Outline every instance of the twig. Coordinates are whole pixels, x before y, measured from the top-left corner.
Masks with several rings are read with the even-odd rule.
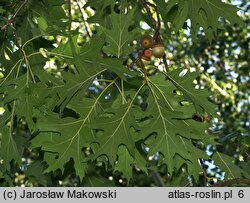
[[[71,29],[72,22],[72,18],[71,5],[71,0],[66,1],[68,2],[68,8],[69,22],[69,32]]]
[[[161,24],[160,14],[158,10],[157,6],[149,2],[144,1],[147,3],[145,4],[147,4],[152,7],[153,7],[156,13],[157,19],[157,24],[156,24],[157,26],[155,32],[155,38],[157,42],[162,42],[160,34]]]
[[[137,61],[141,60],[140,57],[138,57],[133,61],[132,62],[132,63],[128,65],[128,69],[131,69],[132,68],[134,64],[136,64]]]
[[[78,6],[78,10],[79,10],[81,14],[82,20],[84,24],[85,29],[89,38],[90,38],[92,34],[91,34],[89,30],[90,30],[85,18],[84,19],[84,14],[78,0],[76,0],[77,6]]]
[[[250,185],[250,179],[236,178],[237,179],[232,179],[221,183],[213,184],[212,187],[227,187],[237,184],[235,185],[240,185],[244,184],[246,185]]]
[[[250,156],[249,152],[245,151],[244,153],[246,154],[248,160],[250,157]]]
[[[157,8],[158,7],[151,3],[150,3],[145,0],[141,0],[141,2],[143,6],[146,10],[149,17],[152,23],[153,27],[153,28],[155,31],[154,38],[157,43],[158,43],[162,42],[160,34],[161,24],[160,16],[159,12]],[[157,21],[154,19],[150,9],[149,6],[153,7],[156,13],[157,17]]]
[[[161,23],[160,14],[158,10],[157,6],[151,3],[146,1],[147,0],[141,0],[141,2],[143,6],[146,10],[149,17],[152,23],[154,31],[155,31],[154,38],[157,43],[162,43],[162,40],[160,35]],[[164,54],[162,58],[163,62],[163,63],[165,67],[166,72],[170,71],[169,70],[169,67],[166,58],[166,54]],[[154,19],[149,7],[150,6],[154,9],[155,13],[156,11],[157,21]]]
[[[27,4],[28,0],[24,0],[20,6],[14,14],[7,22],[7,23],[0,28],[0,32],[1,32],[6,29],[7,29],[10,24],[14,23],[15,20],[17,16],[25,5]]]
[[[162,58],[163,59],[163,63],[165,67],[165,71],[168,72],[169,71],[169,67],[166,59],[166,54],[164,54]]]
[[[162,40],[160,35],[161,23],[160,14],[158,10],[157,6],[149,2],[144,1],[147,3],[145,4],[147,4],[152,7],[153,7],[156,13],[157,17],[157,27],[155,31],[155,36],[154,36],[156,41],[160,43],[162,43]],[[163,63],[165,67],[165,71],[167,72],[169,71],[169,67],[166,59],[166,54],[164,54],[162,58],[163,59]]]
[[[206,167],[202,159],[199,159],[199,161],[201,165],[203,173],[204,179],[204,183],[206,187],[207,184],[207,176]]]
[[[158,172],[152,172],[151,175],[155,183],[158,187],[164,187],[165,186],[161,179],[161,178]]]
[[[145,1],[147,0],[140,0],[143,6],[146,10],[149,17],[152,23],[153,27],[156,32],[157,28],[157,25],[155,19],[153,17],[149,7],[148,6],[148,2]]]
[[[138,53],[138,55],[136,59],[130,64],[128,65],[128,69],[132,68],[134,64],[136,64],[137,61],[141,60],[141,58],[143,55],[142,51],[141,53]],[[142,65],[145,65],[142,63],[141,61]]]
[[[160,35],[161,23],[160,14],[158,10],[157,6],[154,5],[154,4],[147,2],[147,4],[154,8],[155,11],[157,15],[157,23],[158,21],[157,29],[155,34],[156,36],[154,37],[158,40],[159,40],[160,43],[162,43],[162,40]],[[163,59],[163,63],[165,67],[165,71],[167,72],[169,71],[169,67],[166,59],[166,54],[164,54],[162,58]]]

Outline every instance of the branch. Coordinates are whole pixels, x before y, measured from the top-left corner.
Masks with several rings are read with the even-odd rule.
[[[77,6],[78,6],[78,10],[79,10],[81,14],[82,20],[84,24],[85,29],[89,38],[90,38],[92,34],[91,31],[88,30],[90,30],[85,18],[84,19],[84,14],[78,0],[76,0]]]
[[[160,32],[161,26],[160,15],[158,11],[157,6],[153,5],[155,4],[150,3],[145,0],[140,0],[141,2],[141,3],[145,9],[146,10],[151,22],[152,22],[153,28],[155,32],[154,37],[155,41],[157,42],[161,42]],[[157,17],[157,21],[153,18],[153,14],[152,14],[150,9],[149,6],[153,7],[156,13]]]
[[[7,23],[0,28],[0,32],[1,32],[6,29],[7,29],[10,24],[14,23],[15,20],[17,16],[26,4],[27,4],[28,0],[24,0],[20,6],[10,19],[7,21]]]
[[[156,21],[155,20],[153,17],[149,7],[148,6],[148,2],[145,0],[140,0],[141,2],[141,3],[146,10],[147,13],[149,17],[151,22],[152,22],[153,28],[155,31],[156,32],[158,30]]]
[[[69,0],[67,1],[68,5],[68,9],[69,21],[69,32],[71,29],[72,19],[71,6],[71,0]]]
[[[146,10],[149,17],[152,23],[154,31],[155,31],[154,38],[157,43],[162,43],[162,40],[160,35],[161,23],[160,14],[158,10],[157,6],[151,3],[146,1],[147,0],[140,0],[141,2],[141,3]],[[164,66],[165,66],[165,71],[167,72],[169,71],[169,67],[166,58],[166,54],[164,54],[162,58]],[[155,10],[157,18],[157,23],[156,21],[153,17],[153,16],[150,10],[149,6],[150,6]]]
[[[237,184],[235,185],[240,185],[244,184],[246,185],[250,185],[250,179],[249,179],[235,178],[237,179],[232,179],[221,183],[213,184],[212,187],[227,187]]]
[[[155,183],[158,187],[164,187],[165,186],[161,179],[161,178],[158,172],[152,172],[151,175]]]
[[[157,27],[155,31],[155,38],[157,41],[158,42],[162,42],[160,35],[161,23],[160,14],[158,10],[157,6],[149,2],[146,2],[146,4],[147,4],[153,8],[154,8],[154,9],[156,13],[157,19]]]
[[[168,72],[169,71],[169,67],[166,59],[166,54],[164,54],[162,58],[163,59],[163,63],[165,67],[165,71]]]
[[[148,8],[148,4],[147,4],[146,0],[140,0],[143,6],[146,10],[149,17],[153,25],[154,30],[157,30],[157,27],[155,19],[153,17],[149,7]]]

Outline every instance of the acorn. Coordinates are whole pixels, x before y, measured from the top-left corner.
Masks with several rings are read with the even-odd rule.
[[[158,43],[159,44],[155,44],[152,49],[152,55],[157,58],[159,58],[163,57],[163,56],[165,53],[165,48],[164,44]]]
[[[144,55],[142,57],[136,61],[136,65],[141,68],[149,64],[150,64],[150,58]]]
[[[141,60],[145,66],[149,64],[150,64],[150,58],[146,56],[143,55],[141,58]]]
[[[140,41],[141,45],[145,48],[152,48],[153,44],[154,44],[154,40],[152,36],[147,34],[142,36]]]
[[[150,49],[146,49],[143,51],[143,55],[149,58],[152,56],[152,50]]]

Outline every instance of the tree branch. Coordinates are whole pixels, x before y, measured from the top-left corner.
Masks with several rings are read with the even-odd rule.
[[[78,6],[78,10],[79,10],[81,14],[82,20],[84,24],[85,29],[88,36],[90,38],[92,34],[91,35],[91,31],[88,30],[90,30],[88,25],[84,16],[84,14],[81,7],[79,3],[79,0],[76,0],[77,6]]]
[[[166,59],[166,54],[164,54],[162,58],[163,59],[163,63],[165,67],[165,71],[168,72],[169,71],[169,67]]]
[[[69,21],[69,32],[71,29],[72,22],[72,18],[71,5],[71,0],[67,0],[68,5],[68,9]]]
[[[145,0],[140,0],[141,2],[141,3],[145,9],[149,17],[151,22],[152,22],[153,28],[155,31],[155,33],[158,29],[157,24],[154,18],[153,17],[149,7],[148,6],[148,2]]]
[[[162,42],[160,34],[161,24],[160,14],[158,10],[157,6],[149,2],[147,2],[145,1],[147,5],[151,6],[155,10],[157,18],[157,23],[155,23],[156,25],[155,34],[155,38],[157,42]]]
[[[228,187],[234,185],[240,185],[244,184],[245,185],[250,185],[250,179],[249,179],[235,178],[237,179],[232,179],[221,183],[217,183],[211,186],[214,187]]]
[[[147,0],[140,0],[141,2],[141,3],[147,12],[148,15],[152,23],[154,31],[155,31],[154,38],[157,43],[161,43],[162,42],[160,34],[161,25],[160,14],[157,8],[157,6],[151,3],[146,1]],[[157,21],[153,18],[153,14],[152,14],[150,9],[149,6],[150,6],[154,9],[155,13],[156,11]]]
[[[165,186],[161,179],[160,175],[158,175],[160,174],[156,172],[152,172],[151,175],[155,183],[158,187],[164,187]]]
[[[158,10],[157,6],[151,3],[146,1],[147,0],[140,0],[141,2],[141,3],[146,10],[149,17],[152,23],[154,31],[155,31],[154,38],[154,39],[156,42],[157,43],[162,43],[162,40],[160,35],[161,23],[160,14]],[[165,71],[167,72],[169,71],[169,67],[166,58],[166,54],[164,54],[162,58],[164,66],[165,66]],[[149,6],[150,6],[154,9],[155,13],[156,11],[157,21],[154,19],[150,9]]]
[[[0,32],[1,32],[6,29],[7,29],[10,24],[14,23],[15,20],[17,16],[26,4],[27,4],[28,0],[24,0],[20,6],[10,19],[7,21],[7,23],[0,28]]]

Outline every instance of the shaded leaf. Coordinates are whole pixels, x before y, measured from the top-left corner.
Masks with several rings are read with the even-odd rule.
[[[137,32],[136,30],[130,31],[129,32],[129,27],[133,22],[134,16],[135,18],[134,13],[136,11],[130,11],[126,14],[120,13],[121,14],[112,13],[111,15],[112,29],[107,29],[103,32],[105,33],[108,44],[109,45],[105,46],[104,51],[109,54],[117,56],[119,58],[123,55],[127,55],[131,53],[133,49],[129,44],[130,43],[135,39]]]
[[[211,94],[207,89],[195,89],[193,83],[197,76],[197,73],[190,73],[190,72],[186,74],[182,77],[179,76],[180,70],[177,69],[167,74],[169,78],[178,89],[182,92],[184,96],[187,100],[192,102],[195,107],[197,112],[201,113],[206,112],[212,115],[215,115],[214,109],[215,105],[210,102],[209,98]]]
[[[207,37],[210,41],[214,38],[214,34],[216,34],[218,28],[221,28],[219,18],[222,17],[230,21],[231,24],[235,24],[244,25],[243,21],[241,19],[237,14],[238,9],[234,6],[223,2],[220,0],[208,0],[204,1],[196,0],[171,0],[166,3],[160,0],[155,0],[158,8],[163,18],[165,24],[166,26],[170,18],[172,22],[175,26],[175,30],[178,31],[184,24],[187,19],[191,19],[191,28],[192,34],[196,35],[200,27],[204,27],[203,28]],[[168,17],[172,14],[173,18]]]
[[[232,179],[239,178],[243,176],[247,177],[245,178],[250,178],[250,174],[233,163],[235,159],[225,154],[219,152],[215,152],[212,158],[215,160],[215,164],[219,166],[221,170],[225,172],[225,179]]]

